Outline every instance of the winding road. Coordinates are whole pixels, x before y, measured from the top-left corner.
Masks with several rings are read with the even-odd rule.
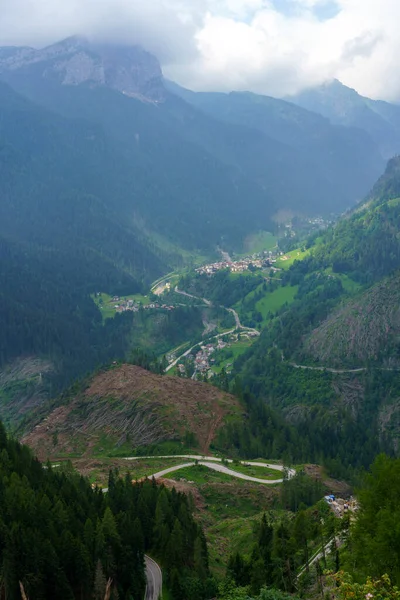
[[[199,455],[173,455],[174,458],[190,459],[191,461],[168,468],[148,476],[149,479],[163,477],[168,474],[193,465],[193,461],[197,461],[197,464],[206,466],[208,468],[246,481],[255,482],[267,485],[282,483],[283,478],[272,480],[267,480],[254,477],[232,470],[222,463],[222,459],[215,457],[207,457]],[[159,600],[162,593],[162,572],[159,566],[153,559],[146,555],[145,558],[146,583],[145,600]],[[288,479],[292,477],[297,473],[294,469],[287,469],[281,465],[252,461],[240,462],[240,464],[254,466],[263,467],[278,471],[282,473],[286,471]],[[131,457],[125,457],[124,460],[131,461],[147,459],[166,459],[171,458],[171,455],[161,455],[163,456]],[[233,459],[229,459],[224,462],[233,463]],[[101,491],[107,492],[109,488],[105,488]],[[315,557],[315,560],[319,557]]]
[[[278,484],[283,482],[283,477],[273,480],[269,480],[253,477],[236,471],[222,464],[222,459],[214,457],[207,457],[196,455],[175,455],[174,458],[183,458],[191,460],[192,462],[187,462],[167,468],[148,476],[148,478],[159,478],[184,468],[193,466],[193,460],[196,461],[198,465],[202,465],[215,471],[223,473],[236,478],[252,482],[260,483],[266,485]],[[286,472],[289,479],[297,473],[294,469],[287,469],[281,465],[250,461],[246,461],[245,463],[241,462],[240,464],[267,468],[281,472]],[[171,456],[152,456],[150,457],[128,457],[124,459],[130,461],[155,458],[159,459],[166,458],[171,458]],[[225,462],[232,463],[234,461],[230,459]]]
[[[327,367],[320,366],[316,367],[305,365],[301,365],[294,363],[286,363],[290,366],[297,369],[310,370],[323,372],[324,371],[339,374],[354,373],[367,372],[367,367],[362,367],[350,369],[339,369]],[[391,372],[400,370],[399,368],[375,367],[375,370],[382,371]]]
[[[248,327],[242,325],[238,313],[232,308],[228,308],[220,304],[219,307],[229,312],[233,315],[235,320],[236,328],[246,331],[251,332],[258,336],[260,335],[260,332],[256,329]],[[196,296],[183,291],[179,290],[177,286],[175,288],[175,292],[181,295],[195,299],[200,300],[208,306],[213,306],[213,303],[208,299]]]
[[[212,302],[211,301],[201,297],[195,296],[183,291],[179,290],[177,286],[176,286],[174,291],[178,294],[187,297],[198,300],[200,300],[205,304],[208,306],[212,306]]]
[[[157,600],[161,597],[162,591],[162,573],[160,568],[158,564],[146,554],[145,559],[145,566],[147,583],[146,588],[145,596],[145,600]]]
[[[348,373],[356,373],[363,372],[367,370],[366,368],[346,369],[337,369],[326,367],[315,367],[304,365],[300,365],[293,363],[287,363],[292,367],[298,369],[318,371],[325,371],[333,373],[343,374]]]
[[[234,309],[225,307],[221,305],[220,307],[234,315],[235,321],[235,328],[216,335],[208,339],[215,339],[229,335],[233,333],[238,329],[239,329],[245,332],[252,333],[255,335],[260,336],[260,332],[258,330],[241,325],[240,319],[238,313]],[[173,368],[184,358],[189,355],[192,350],[197,346],[203,344],[203,339],[192,346],[166,367],[165,372],[169,371]],[[175,287],[175,293],[191,298],[199,300],[206,304],[209,307],[213,305],[212,302],[204,298],[192,295],[182,291]]]

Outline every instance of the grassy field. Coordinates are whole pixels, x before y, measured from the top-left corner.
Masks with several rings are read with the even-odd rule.
[[[188,459],[183,459],[172,456],[167,458],[142,458],[130,461],[119,458],[107,458],[103,457],[90,459],[76,458],[72,458],[72,462],[75,468],[80,472],[89,477],[90,482],[101,487],[106,487],[110,469],[117,467],[121,475],[124,476],[128,473],[133,481],[139,479],[150,476],[167,468],[191,461]],[[66,463],[66,461],[57,461],[56,465]]]
[[[238,485],[246,483],[245,480],[235,479],[232,476],[212,470],[205,466],[201,465],[194,465],[191,467],[187,467],[170,474],[169,478],[176,480],[184,479],[188,481],[191,481],[198,485],[201,485],[211,483],[232,483],[234,480]]]
[[[233,481],[238,485],[247,485],[246,480],[235,478],[233,476],[210,469],[203,465],[194,465],[191,467],[186,467],[169,475],[169,477],[176,480],[185,479],[200,485],[211,483],[232,483]],[[280,473],[276,470],[260,467],[247,467],[243,465],[234,465],[230,463],[225,466],[230,469],[254,477],[266,480],[264,481],[279,479]],[[251,482],[257,485],[262,485],[255,482]]]
[[[116,313],[115,305],[125,300],[133,300],[137,304],[144,306],[150,304],[150,300],[148,296],[145,296],[141,294],[136,294],[124,296],[120,296],[120,301],[113,301],[111,296],[105,293],[101,293],[100,295],[92,295],[93,300],[99,308],[102,314],[103,320],[114,317]]]
[[[254,524],[261,519],[263,512],[273,510],[280,488],[276,486],[265,486],[255,483],[245,482],[241,485],[237,485],[235,481],[228,484],[207,483],[199,486],[199,490],[206,504],[206,510],[199,513],[199,518],[204,528],[209,548],[209,561],[212,572],[219,577],[225,577],[227,560],[230,554],[238,550],[247,553],[251,547],[252,535]]]
[[[346,275],[341,273],[334,273],[331,268],[326,268],[325,273],[334,275],[336,277],[340,279],[345,290],[350,293],[354,294],[360,290],[361,290],[362,286],[358,283],[356,282]]]
[[[293,301],[298,289],[298,286],[286,286],[278,288],[271,293],[267,293],[264,298],[258,301],[256,305],[257,310],[261,313],[264,319],[266,319],[269,312],[276,312],[280,308],[286,303],[290,303]]]
[[[296,260],[302,260],[310,254],[310,250],[305,250],[304,252],[299,248],[289,252],[282,257],[278,258],[276,263],[274,266],[278,268],[285,269],[285,270],[292,266]]]
[[[237,463],[230,464],[227,466],[233,470],[249,476],[267,480],[273,480],[281,478],[281,473],[277,470],[266,467],[262,467],[250,465],[248,465],[241,463],[237,464]]]
[[[140,479],[147,476],[148,477],[167,468],[187,462],[191,460],[174,457],[173,456],[165,459],[152,458],[140,459],[126,462],[133,479]],[[178,474],[181,471],[177,471]]]
[[[211,369],[214,373],[219,374],[224,367],[226,369],[228,364],[232,363],[252,345],[253,340],[248,339],[244,339],[233,343],[229,348],[217,351],[211,356],[217,358],[217,360],[219,356],[222,360],[217,366],[212,366]]]
[[[252,545],[253,539],[253,531],[256,521],[261,519],[261,515],[258,517],[247,517],[243,518],[223,519],[207,529],[207,538],[209,550],[209,556],[210,566],[213,572],[219,577],[224,577],[226,568],[226,553],[230,554],[236,552],[247,554],[248,550]]]

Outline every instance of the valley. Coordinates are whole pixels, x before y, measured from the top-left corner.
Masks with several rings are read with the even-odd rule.
[[[117,42],[77,35],[40,47],[0,47],[0,600],[144,600],[211,600],[351,600],[398,600],[400,539],[398,534],[400,481],[400,115],[398,105],[368,99],[335,80],[298,92],[284,100],[246,91],[192,91],[166,79],[158,57],[121,37]],[[173,63],[159,44],[160,60]],[[163,30],[176,27],[166,19]]]

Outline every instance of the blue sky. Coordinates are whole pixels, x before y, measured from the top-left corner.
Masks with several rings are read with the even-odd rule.
[[[336,1],[329,1],[328,1],[315,4],[310,11],[321,21],[328,20],[335,17],[341,11],[340,7]],[[290,17],[298,15],[302,10],[301,4],[292,0],[273,0],[272,4],[276,10]]]

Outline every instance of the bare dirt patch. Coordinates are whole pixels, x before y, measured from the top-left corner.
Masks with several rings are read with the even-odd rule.
[[[72,454],[76,456],[92,456],[101,439],[105,444],[105,448],[119,447],[126,443],[131,444],[131,449],[169,439],[182,439],[187,432],[193,434],[200,452],[207,455],[211,443],[220,427],[231,417],[240,418],[241,408],[237,399],[208,384],[167,376],[156,375],[134,365],[124,365],[95,375],[88,388],[66,404],[55,409],[22,440],[29,444],[43,460]]]

